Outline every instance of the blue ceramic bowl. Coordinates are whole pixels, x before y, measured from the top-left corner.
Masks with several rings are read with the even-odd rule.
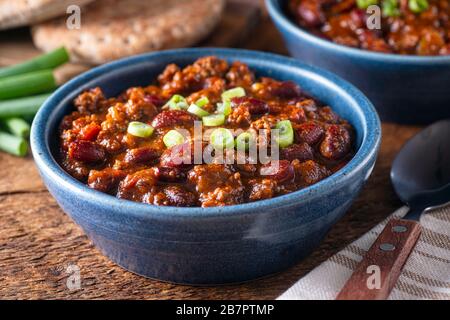
[[[345,213],[369,176],[376,160],[381,134],[378,116],[370,102],[353,86],[330,73],[304,65],[294,59],[258,52],[222,49],[183,49],[142,55],[124,59],[98,67],[77,77],[57,90],[40,109],[33,123],[31,141],[34,158],[46,186],[62,208],[82,228],[97,247],[107,256],[121,266],[135,273],[152,278],[178,283],[195,284],[216,284],[246,281],[280,271],[296,263],[317,246],[334,223]],[[206,208],[187,208],[161,207],[121,200],[106,194],[90,189],[67,174],[54,159],[58,149],[58,126],[63,116],[74,110],[72,100],[85,89],[101,86],[107,96],[114,96],[130,86],[149,84],[170,62],[182,65],[190,64],[197,58],[208,55],[215,55],[230,61],[239,60],[246,63],[260,75],[295,81],[307,92],[333,107],[341,116],[349,120],[356,130],[358,152],[347,166],[332,176],[308,188],[284,196],[258,202],[226,207]]]
[[[287,15],[286,4],[288,0],[266,0],[266,5],[272,18],[283,37],[290,53],[294,57],[309,64],[329,70],[339,75],[361,89],[376,107],[382,120],[403,123],[425,124],[436,120],[450,117],[450,56],[429,57],[405,55],[385,54],[356,49],[336,44],[313,35],[297,26]]]

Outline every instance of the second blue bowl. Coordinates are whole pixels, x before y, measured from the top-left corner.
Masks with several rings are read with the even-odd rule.
[[[287,15],[286,4],[288,0],[265,0],[270,15],[284,38],[289,51],[292,56],[302,61],[331,71],[349,81],[363,91],[376,107],[383,121],[414,124],[423,124],[450,117],[450,56],[428,57],[377,53],[348,47],[336,44],[313,35],[297,26]]]

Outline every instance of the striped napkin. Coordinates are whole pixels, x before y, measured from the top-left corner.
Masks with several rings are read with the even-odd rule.
[[[441,209],[437,209],[423,215],[421,219],[422,233],[413,252],[409,257],[395,287],[389,296],[389,300],[450,300],[450,205]],[[313,270],[284,293],[277,299],[284,300],[327,300],[335,298],[365,254],[389,220],[393,218],[401,218],[407,213],[408,209],[404,207],[395,212],[387,219],[375,227],[361,238],[357,240]]]

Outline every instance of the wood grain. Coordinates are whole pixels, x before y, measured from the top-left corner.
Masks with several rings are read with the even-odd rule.
[[[409,255],[413,249],[420,235],[421,230],[419,222],[400,219],[394,219],[387,224],[357,267],[338,295],[337,300],[383,300],[387,299],[394,286]],[[402,227],[406,230],[402,232],[395,232],[394,227]],[[379,277],[379,284],[374,277]],[[375,267],[378,269],[370,269],[370,267]]]
[[[139,277],[120,268],[99,253],[83,233],[59,208],[55,201],[45,189],[30,157],[22,160],[0,152],[0,299],[89,299],[94,298],[117,299],[274,299],[316,266],[362,235],[390,214],[401,205],[394,193],[390,183],[389,170],[393,159],[405,141],[419,131],[419,127],[400,126],[391,124],[383,124],[383,139],[379,158],[373,173],[367,184],[347,214],[332,230],[320,246],[307,259],[286,271],[263,279],[240,285],[212,287],[197,287],[173,285]],[[260,20],[258,26],[240,46],[247,48],[286,54],[286,49],[278,33],[265,14]],[[70,291],[66,285],[67,278],[66,269],[69,264],[76,264],[81,269],[81,290]],[[0,33],[0,58],[3,51],[3,40],[11,38]]]

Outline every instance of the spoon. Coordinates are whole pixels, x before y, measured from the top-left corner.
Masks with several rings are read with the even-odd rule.
[[[400,200],[409,207],[409,211],[404,218],[391,220],[382,231],[353,273],[337,297],[338,300],[362,300],[387,299],[396,282],[409,255],[413,250],[421,232],[420,215],[444,205],[450,201],[450,119],[435,123],[422,131],[406,143],[394,161],[391,170],[391,181]]]

